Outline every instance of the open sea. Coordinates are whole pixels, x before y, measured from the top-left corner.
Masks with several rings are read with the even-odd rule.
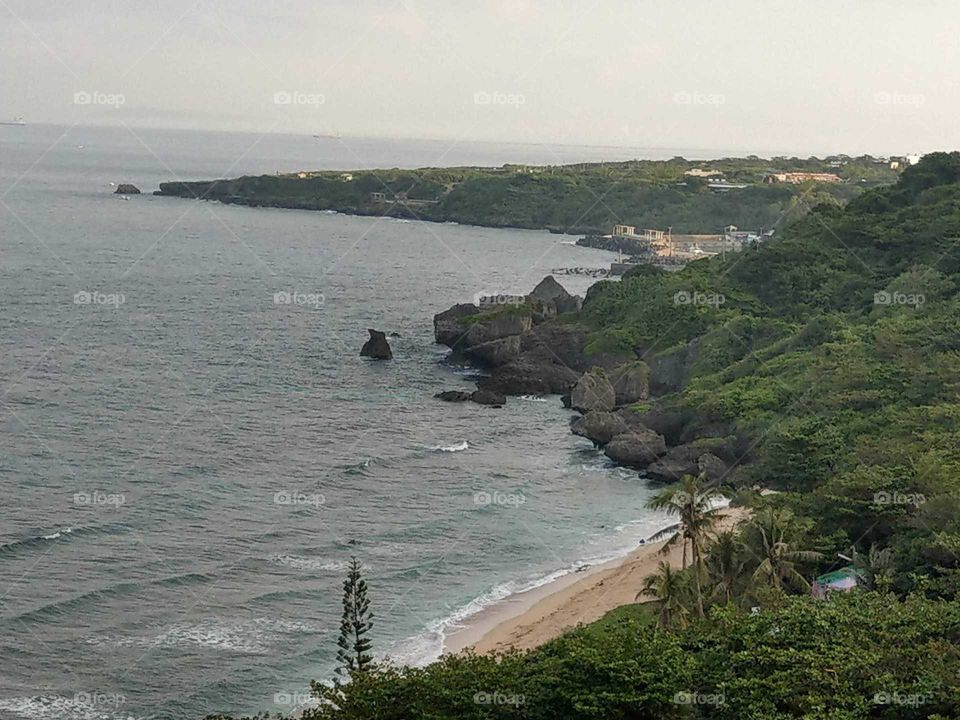
[[[55,720],[134,718],[197,719],[211,712],[291,711],[307,701],[308,680],[333,676],[344,568],[352,555],[362,560],[369,583],[376,653],[411,664],[439,657],[447,630],[495,600],[630,550],[667,521],[643,507],[651,493],[636,473],[616,468],[568,429],[569,416],[556,397],[511,399],[504,409],[438,402],[431,396],[442,389],[470,388],[470,370],[446,363],[446,349],[432,343],[432,314],[484,292],[527,293],[552,267],[608,265],[613,255],[572,245],[575,238],[530,231],[505,230],[215,204],[151,196],[159,182],[305,169],[556,162],[671,156],[683,152],[304,137],[42,126],[0,128],[0,718]],[[392,333],[393,362],[373,363],[358,356],[369,326]],[[135,183],[145,194],[122,199],[111,183]],[[592,279],[564,276],[567,289],[582,294]]]

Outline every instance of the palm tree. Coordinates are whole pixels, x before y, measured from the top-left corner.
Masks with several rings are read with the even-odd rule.
[[[876,589],[878,582],[882,583],[892,576],[894,567],[891,548],[878,548],[875,544],[871,544],[868,553],[864,555],[854,550],[853,555],[854,567],[863,580],[868,589]]]
[[[703,550],[707,540],[722,517],[718,501],[724,496],[720,489],[706,486],[706,474],[695,477],[686,474],[676,486],[664,490],[649,501],[646,506],[652,509],[665,511],[669,515],[675,515],[679,517],[678,532],[667,541],[661,550],[664,554],[669,553],[678,541],[682,543],[682,568],[687,569],[687,546],[691,551],[691,563],[694,569],[695,590],[698,613],[703,616],[701,581],[703,570]]]
[[[800,565],[817,561],[822,557],[822,553],[795,549],[787,538],[791,530],[793,515],[789,511],[766,509],[753,518],[748,525],[745,548],[757,558],[759,562],[751,578],[755,584],[773,588],[781,592],[788,584],[808,593],[811,585],[796,567]]]
[[[712,596],[722,598],[723,602],[728,604],[732,601],[746,562],[743,552],[742,542],[736,532],[729,530],[718,534],[709,548],[706,560],[707,573],[713,587]]]
[[[688,606],[689,598],[689,582],[687,577],[682,571],[678,571],[665,561],[659,561],[658,572],[645,578],[642,590],[636,596],[637,601],[643,597],[652,597],[660,603],[660,611],[658,621],[660,627],[686,627],[689,614]]]

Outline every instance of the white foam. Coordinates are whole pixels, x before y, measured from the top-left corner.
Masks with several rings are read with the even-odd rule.
[[[108,704],[91,702],[89,694],[81,693],[74,697],[51,696],[18,697],[0,699],[0,716],[9,717],[5,712],[9,712],[16,716],[33,720],[142,720],[122,711],[122,702]],[[123,696],[103,693],[104,698],[119,698]],[[95,698],[101,694],[97,693],[91,697]]]
[[[69,534],[73,532],[72,526],[67,528],[56,532],[50,535],[46,535],[42,536],[42,539],[51,540],[58,539],[64,534]]]
[[[537,395],[521,395],[519,399],[532,402],[548,402],[547,398]]]
[[[300,570],[315,570],[331,572],[341,572],[347,569],[349,565],[349,561],[345,560],[332,560],[328,558],[316,557],[283,555],[279,555],[272,558],[272,561],[278,564]],[[370,569],[369,565],[363,564],[365,571]]]
[[[460,441],[462,442],[447,446],[442,445],[434,446],[430,446],[428,449],[432,451],[441,452],[457,452],[467,450],[469,447],[467,440]]]

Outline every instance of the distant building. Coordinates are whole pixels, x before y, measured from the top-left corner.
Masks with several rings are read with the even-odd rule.
[[[918,164],[923,156],[922,154],[909,154],[905,156],[906,162],[910,165],[914,165]]]
[[[307,179],[309,176],[309,174],[305,172],[299,172],[296,176],[300,179]]]
[[[353,175],[354,174],[347,172],[340,174],[340,179],[343,181],[348,182],[353,180]]]
[[[387,201],[385,193],[381,192],[370,192],[370,201],[376,203],[383,203]]]
[[[838,175],[831,173],[793,172],[786,172],[782,173],[774,173],[768,174],[763,181],[769,184],[776,183],[799,184],[806,182],[836,183],[843,181]]]
[[[699,168],[694,168],[684,172],[685,176],[705,178],[716,177],[723,176],[723,171],[707,169]]]

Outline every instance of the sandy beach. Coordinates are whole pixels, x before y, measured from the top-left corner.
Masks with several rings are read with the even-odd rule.
[[[560,578],[554,582],[524,593],[520,593],[490,607],[473,617],[468,625],[449,635],[445,652],[458,652],[469,647],[479,653],[497,652],[513,648],[524,649],[534,648],[581,624],[593,622],[618,606],[633,603],[645,577],[656,572],[659,562],[665,559],[678,568],[681,563],[681,548],[679,544],[667,554],[660,554],[665,540],[644,544],[624,558]],[[720,529],[729,529],[746,518],[749,512],[743,508],[731,508],[724,511]]]

